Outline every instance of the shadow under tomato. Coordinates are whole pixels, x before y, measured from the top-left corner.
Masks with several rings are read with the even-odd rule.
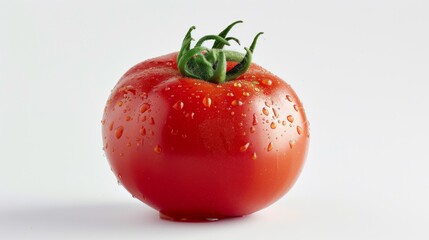
[[[134,233],[142,236],[156,234],[165,234],[184,231],[191,229],[209,230],[216,226],[223,225],[237,224],[247,221],[249,217],[225,219],[214,222],[176,222],[160,219],[158,212],[143,206],[137,203],[113,203],[111,204],[78,204],[47,206],[24,206],[0,212],[0,232],[7,233],[15,236],[24,235],[33,237],[47,233],[51,234],[65,234],[100,233],[107,234]]]

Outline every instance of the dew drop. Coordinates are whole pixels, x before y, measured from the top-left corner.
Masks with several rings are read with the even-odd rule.
[[[169,91],[170,89],[170,87],[165,87],[165,91]]]
[[[178,135],[178,130],[176,129],[172,129],[171,132],[171,134],[175,136]]]
[[[132,119],[132,117],[128,115],[125,117],[126,122],[127,121],[131,121]]]
[[[150,105],[147,103],[143,103],[141,107],[140,106],[140,111],[141,113],[145,113],[146,111],[150,109]]]
[[[250,94],[249,92],[243,92],[242,95],[247,97],[251,95]]]
[[[123,104],[123,102],[122,101],[118,101],[117,104],[120,108]]]
[[[267,147],[267,151],[271,151],[273,148],[273,146],[271,142],[270,142]]]
[[[228,91],[227,96],[231,97],[235,95],[231,92],[229,92]]]
[[[254,133],[256,129],[255,128],[253,125],[251,128],[250,126],[250,132],[253,133]]]
[[[241,146],[240,148],[240,152],[245,152],[248,148],[250,144],[248,141],[247,143]]]
[[[273,85],[272,84],[272,80],[268,79],[263,79],[262,82],[262,84],[269,86]]]
[[[299,111],[299,107],[295,104],[293,106],[295,111],[299,112],[297,111]]]
[[[159,144],[157,144],[154,148],[154,152],[158,154],[162,153],[161,152],[161,148]]]
[[[188,118],[194,119],[195,113],[193,112],[189,113],[187,113],[186,112],[185,117]]]
[[[142,117],[142,122],[145,122],[147,119],[147,117],[145,116]]]
[[[132,146],[130,141],[129,143],[128,141],[127,146],[127,147],[131,147]]]
[[[210,97],[204,97],[202,102],[204,106],[209,107],[211,106],[212,102]]]
[[[258,124],[258,120],[257,119],[256,114],[253,114],[253,123],[251,124],[256,125]]]
[[[295,141],[296,140],[292,139],[289,141],[289,145],[291,149],[292,149],[295,143]]]
[[[113,120],[109,126],[109,130],[112,131],[114,126],[114,122]]]
[[[289,115],[288,114],[287,119],[290,123],[293,123],[294,119],[295,118],[291,115]]]
[[[271,123],[270,125],[271,129],[276,129],[277,126],[276,123],[272,122]]]
[[[299,126],[297,126],[297,132],[300,136],[302,132],[302,128]]]
[[[175,110],[179,110],[183,109],[184,105],[185,104],[181,101],[177,101],[173,106],[173,107]]]
[[[150,120],[149,124],[150,123],[152,125],[156,124],[155,123],[155,121],[153,117],[151,117]]]
[[[256,160],[257,159],[257,155],[256,152],[253,152],[251,156],[252,161],[253,160]]]
[[[146,135],[146,131],[145,127],[141,127],[140,131],[139,129],[140,135],[145,136]]]
[[[232,106],[239,106],[243,105],[243,102],[239,100],[233,100],[231,103]]]
[[[290,102],[294,101],[293,100],[291,96],[290,95],[286,95],[286,99]]]
[[[120,127],[116,128],[115,133],[115,137],[118,139],[120,139],[123,134],[124,128],[123,126],[118,126]]]
[[[279,116],[279,114],[275,108],[272,108],[273,113],[276,118],[280,117]]]
[[[181,136],[183,139],[187,138],[187,135],[186,134],[182,134]]]
[[[262,111],[264,115],[268,116],[269,115],[269,111],[264,107],[263,107]]]
[[[274,102],[270,99],[268,99],[265,101],[265,105],[268,107],[271,107],[273,103]]]
[[[236,87],[241,87],[242,86],[241,83],[237,82],[234,82],[233,86]]]

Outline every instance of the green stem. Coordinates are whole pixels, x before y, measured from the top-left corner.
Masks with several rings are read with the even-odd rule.
[[[191,43],[193,40],[191,34],[195,28],[193,25],[187,32],[183,40],[181,48],[177,58],[177,64],[179,72],[184,76],[204,80],[218,84],[235,79],[247,71],[251,64],[252,56],[254,50],[258,39],[262,32],[258,33],[254,38],[250,47],[251,48],[245,48],[246,54],[224,49],[224,46],[230,46],[229,41],[234,41],[240,45],[240,41],[234,37],[227,37],[227,35],[234,25],[243,22],[241,21],[236,21],[225,28],[222,32],[217,35],[207,35],[199,39],[193,48],[191,48]],[[205,41],[211,40],[215,41],[211,49],[202,46]],[[233,68],[228,71],[226,71],[227,62],[238,62]]]

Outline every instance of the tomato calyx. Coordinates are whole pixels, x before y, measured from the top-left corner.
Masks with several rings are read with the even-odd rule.
[[[242,23],[242,21],[235,21],[217,35],[207,35],[199,39],[193,48],[191,48],[191,42],[194,40],[191,35],[192,31],[195,29],[195,25],[191,27],[186,34],[177,58],[177,65],[180,73],[184,76],[199,79],[218,84],[235,79],[247,71],[251,64],[253,54],[258,38],[264,32],[259,32],[254,38],[250,48],[245,47],[246,55],[235,51],[222,49],[226,46],[230,45],[229,41],[234,41],[240,45],[238,38],[226,36],[235,24]],[[208,40],[213,40],[215,41],[211,49],[210,49],[201,45]],[[228,61],[238,62],[238,64],[228,71],[226,66]]]

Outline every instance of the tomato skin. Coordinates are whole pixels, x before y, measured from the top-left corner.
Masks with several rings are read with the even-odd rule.
[[[309,140],[308,122],[300,100],[291,87],[279,78],[253,63],[248,71],[237,79],[220,84],[216,84],[196,79],[182,77],[177,69],[176,60],[177,52],[139,63],[125,73],[113,90],[107,102],[102,122],[102,133],[105,152],[114,173],[122,184],[132,195],[165,215],[174,219],[199,219],[232,217],[247,215],[266,207],[280,198],[291,188],[298,176],[304,163],[307,152]],[[228,63],[228,69],[232,68],[235,63]]]

